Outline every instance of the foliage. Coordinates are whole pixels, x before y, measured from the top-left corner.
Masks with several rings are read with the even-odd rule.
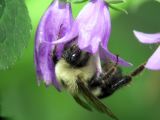
[[[31,22],[29,16],[24,0],[1,0],[0,3],[0,55],[0,69],[4,69],[14,64],[18,57],[19,58],[21,56],[24,49],[27,45],[30,37],[31,28]]]

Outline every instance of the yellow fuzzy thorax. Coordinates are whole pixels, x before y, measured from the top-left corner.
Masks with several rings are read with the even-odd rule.
[[[95,75],[96,71],[96,66],[95,62],[94,57],[90,57],[89,61],[88,61],[87,65],[86,65],[83,67],[79,68],[75,68],[73,67],[69,64],[63,59],[60,59],[56,65],[55,70],[56,75],[57,79],[61,84],[63,86],[62,81],[63,79],[63,81],[67,87],[65,88],[72,94],[77,94],[78,92],[78,87],[76,83],[76,81],[78,78],[78,77],[85,83],[86,83]]]

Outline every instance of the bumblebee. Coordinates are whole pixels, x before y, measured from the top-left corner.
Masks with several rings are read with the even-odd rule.
[[[118,66],[118,56],[117,57],[117,62],[115,63],[114,63],[109,60],[108,59],[108,64],[104,63],[103,72],[99,74],[97,74],[95,59],[95,56],[89,53],[81,50],[74,44],[69,47],[65,47],[62,56],[58,61],[55,52],[56,54],[56,48],[53,52],[53,60],[55,64],[55,71],[56,77],[60,84],[72,95],[76,102],[84,108],[91,111],[92,110],[91,106],[92,106],[97,110],[103,113],[105,113],[111,117],[116,120],[118,120],[118,119],[109,108],[100,101],[100,99],[105,98],[111,95],[120,88],[126,85],[131,82],[132,78],[136,76],[144,70],[144,64],[141,65],[130,74],[128,75],[123,75],[121,70]],[[79,96],[83,96],[84,99],[80,99],[82,98]]]

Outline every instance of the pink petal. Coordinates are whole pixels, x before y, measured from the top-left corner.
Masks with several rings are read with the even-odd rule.
[[[160,43],[160,33],[148,34],[142,32],[134,31],[136,30],[133,31],[138,40],[143,43],[147,44]]]
[[[160,70],[160,45],[151,57],[150,57],[146,65],[146,68],[153,70]]]
[[[111,28],[111,24],[109,10],[107,4],[102,0],[91,0],[90,2],[86,4],[82,10],[80,12],[76,19],[77,24],[79,29],[78,44],[81,49],[89,52],[94,54],[99,49],[97,49],[99,46],[101,42],[106,48],[109,39]]]
[[[58,38],[62,38],[71,28],[71,27],[73,20],[72,16],[71,7],[69,3],[62,2],[58,0],[55,0],[49,7],[46,11],[42,17],[40,21],[36,32],[35,41],[35,63],[37,76],[39,80],[45,80],[43,81],[47,84],[45,85],[53,84],[59,91],[60,89],[60,85],[56,79],[54,67],[54,63],[52,59],[52,53],[55,46],[51,44],[53,43],[52,42],[57,40]],[[58,51],[56,51],[56,53],[57,57],[61,56],[63,49],[63,44],[61,44],[57,46]]]
[[[107,61],[108,58],[114,62],[117,62],[117,58],[116,55],[115,55],[112,53],[106,48],[105,49],[102,45],[102,48],[101,46],[99,50],[100,54],[100,58],[103,59],[104,63],[106,59]],[[132,64],[123,59],[119,57],[118,58],[118,64],[124,66],[132,66]]]

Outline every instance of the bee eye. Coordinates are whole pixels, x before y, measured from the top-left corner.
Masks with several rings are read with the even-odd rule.
[[[71,57],[71,61],[73,62],[77,60],[79,56],[79,54],[74,53]]]

